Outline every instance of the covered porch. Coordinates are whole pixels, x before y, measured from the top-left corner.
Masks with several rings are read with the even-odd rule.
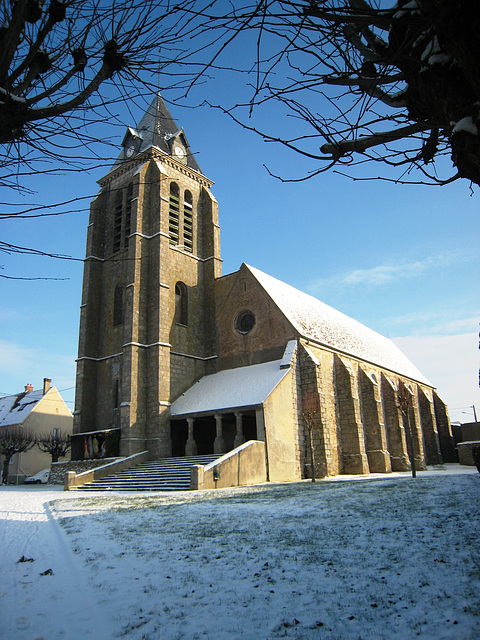
[[[289,362],[286,367],[283,359],[248,366],[225,370],[203,377],[171,405],[171,422],[172,456],[184,456],[216,453],[221,454],[226,453],[250,440],[266,441],[264,405],[272,393],[288,372]]]
[[[258,440],[265,441],[265,433],[262,407],[244,407],[235,409],[226,409],[208,414],[192,414],[180,416],[171,420],[172,457],[212,454],[221,454],[226,453],[250,440]]]

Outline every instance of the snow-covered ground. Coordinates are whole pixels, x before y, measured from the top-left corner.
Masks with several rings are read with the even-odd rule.
[[[268,640],[278,638],[345,640],[410,639],[478,640],[480,636],[480,575],[479,508],[480,476],[475,469],[449,465],[449,470],[428,470],[413,480],[408,474],[340,479],[206,492],[181,492],[165,494],[64,494],[59,487],[0,487],[1,532],[0,633],[2,640],[68,640],[128,638],[133,640],[216,639]]]

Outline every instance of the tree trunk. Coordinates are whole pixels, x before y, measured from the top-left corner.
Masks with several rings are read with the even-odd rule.
[[[409,410],[408,407],[405,414],[406,420],[406,433],[410,451],[410,459],[412,475],[412,478],[416,478],[416,469],[415,454],[413,436],[411,429],[409,414]]]
[[[2,483],[6,485],[8,480],[9,466],[9,462],[10,464],[11,457],[5,456],[3,467]]]

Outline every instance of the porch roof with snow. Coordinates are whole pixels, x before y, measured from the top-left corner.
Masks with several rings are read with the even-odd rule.
[[[177,417],[210,414],[229,410],[237,410],[261,406],[287,373],[289,368],[284,359],[221,371],[211,375],[204,376],[181,396],[171,405],[171,418]]]
[[[431,384],[392,341],[317,299],[255,268],[245,264],[246,267],[298,333],[305,338],[344,354],[349,355],[406,377],[431,387]]]

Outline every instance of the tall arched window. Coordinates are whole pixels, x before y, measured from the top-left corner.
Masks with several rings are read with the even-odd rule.
[[[177,282],[175,286],[175,321],[177,324],[188,325],[188,291],[186,285],[182,282]]]
[[[193,202],[192,195],[190,191],[185,191],[184,198],[184,218],[183,222],[184,242],[184,247],[186,251],[193,252]]]
[[[120,388],[119,381],[117,378],[114,383],[113,396],[113,403],[114,409],[118,409],[119,408],[120,400]]]
[[[170,244],[177,245],[179,240],[179,188],[177,184],[172,182],[170,186],[169,211],[169,232]]]
[[[113,235],[113,241],[112,248],[113,252],[119,251],[121,247],[122,216],[123,210],[123,195],[122,190],[118,190],[115,196],[114,207]]]
[[[123,324],[124,320],[124,308],[125,288],[123,284],[117,284],[114,294],[114,304],[113,321],[113,325],[116,326]]]

